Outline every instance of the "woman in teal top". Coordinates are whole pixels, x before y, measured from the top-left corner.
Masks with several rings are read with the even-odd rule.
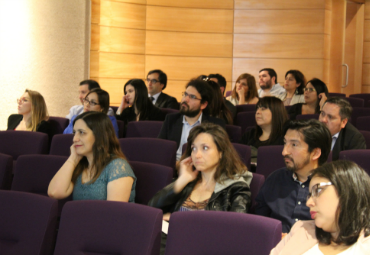
[[[86,112],[76,117],[73,123],[73,130],[74,136],[71,148],[71,154],[68,159],[52,179],[49,185],[48,191],[48,195],[53,198],[60,199],[66,198],[73,193],[73,200],[106,200],[128,202],[134,202],[135,194],[136,178],[124,155],[121,151],[119,143],[114,131],[112,123],[106,114],[99,112]]]

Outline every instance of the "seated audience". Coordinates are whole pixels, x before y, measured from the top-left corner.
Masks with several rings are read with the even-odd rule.
[[[352,112],[352,108],[350,104],[346,99],[340,98],[335,97],[327,99],[323,106],[319,117],[319,121],[323,123],[330,130],[332,137],[332,142],[331,146],[332,154],[332,160],[338,160],[340,151],[358,149],[366,149],[366,143],[365,139],[361,133],[350,123],[348,121],[351,117]]]
[[[84,106],[83,111],[86,112],[92,111],[101,112],[107,114],[109,107],[110,103],[109,94],[105,91],[99,88],[98,88],[91,90],[86,96],[84,100]],[[72,134],[73,132],[73,127],[74,119],[79,115],[76,115],[72,117],[70,122],[66,129],[64,130],[63,134]],[[115,132],[118,138],[118,127],[116,119],[114,116],[108,116],[109,118],[112,122]]]
[[[39,92],[31,90],[26,89],[25,93],[21,97],[20,99],[17,99],[18,107],[18,114],[13,114],[9,116],[7,130],[26,131],[40,132],[48,134],[50,138],[51,132],[51,128],[49,122],[47,122],[48,118],[48,112],[47,107],[45,101],[43,97]]]
[[[308,207],[306,207],[306,199],[309,192],[308,188],[310,183],[311,175],[312,170],[324,164],[327,160],[330,151],[331,137],[330,132],[323,124],[316,120],[303,120],[299,121],[288,121],[284,128],[284,148],[282,152],[285,161],[286,167],[272,172],[266,180],[256,198],[257,203],[255,213],[259,215],[273,218],[282,221],[282,233],[288,233],[293,224],[299,220],[308,220],[311,218]]]
[[[96,88],[100,88],[100,87],[99,83],[94,80],[83,80],[85,81],[81,81],[79,85],[79,91],[78,89],[79,95],[79,100],[81,101],[81,105],[76,105],[71,107],[69,113],[66,117],[67,118],[71,120],[72,117],[80,114],[84,112],[84,100],[86,96],[91,90]],[[112,109],[110,107],[107,114],[114,117],[114,113]]]
[[[284,106],[288,106],[293,105],[299,103],[305,103],[304,94],[304,89],[306,82],[306,80],[303,74],[298,70],[290,70],[286,73],[285,78],[285,82],[284,87],[286,91],[286,92],[280,95],[279,98],[284,102]]]
[[[209,105],[208,105],[210,112],[210,116],[211,116],[222,119],[228,124],[232,125],[233,123],[233,119],[232,114],[228,108],[226,106],[223,95],[222,95],[218,84],[212,80],[208,80],[207,82],[210,86],[212,89],[213,94],[212,99]]]
[[[312,221],[299,221],[295,223],[290,232],[269,254],[274,255],[295,254],[299,255],[320,254],[341,254],[345,255],[349,254],[362,255],[369,254],[370,250],[370,179],[367,173],[353,162],[347,161],[336,161],[329,164],[326,164],[313,171],[306,203],[310,210]]]
[[[207,82],[197,79],[193,79],[186,85],[186,89],[183,95],[180,106],[180,113],[168,114],[163,124],[158,138],[175,141],[178,145],[178,149],[176,155],[176,160],[179,160],[182,154],[182,147],[187,141],[190,130],[204,122],[210,122],[221,125],[225,129],[225,124],[224,120],[209,116],[209,110],[207,107],[211,102],[212,91]]]
[[[233,90],[231,96],[227,97],[226,99],[230,101],[233,105],[254,104],[255,104],[259,101],[258,96],[255,78],[251,75],[247,73],[242,73],[238,78],[235,85]]]
[[[146,120],[157,121],[162,121],[165,119],[165,115],[160,109],[153,105],[150,98],[148,98],[148,91],[146,86],[143,80],[139,79],[130,79],[124,86],[124,95],[121,103],[116,113],[117,120],[123,120],[126,128],[127,124],[132,121],[142,121]]]
[[[268,68],[264,68],[259,71],[259,84],[260,88],[258,91],[258,97],[261,98],[267,96],[272,96],[279,97],[280,95],[285,93],[285,89],[277,82],[277,75],[274,69]]]
[[[320,80],[315,78],[308,82],[304,90],[304,97],[305,103],[298,103],[292,106],[289,110],[289,115],[291,120],[295,120],[297,115],[314,114],[320,114],[321,107],[326,100],[328,96],[328,90],[326,84]]]
[[[71,147],[71,154],[67,160],[50,182],[48,190],[48,195],[53,198],[60,199],[66,198],[73,193],[73,200],[105,200],[129,202],[134,202],[135,196],[136,177],[122,152],[111,121],[105,113],[97,112],[86,112],[77,116],[73,123],[73,143]]]
[[[251,176],[246,167],[241,161],[233,146],[229,141],[227,133],[221,126],[210,123],[204,123],[192,129],[187,140],[188,144],[186,151],[181,157],[179,165],[179,177],[173,182],[160,191],[149,201],[148,205],[163,210],[163,219],[169,222],[171,213],[178,211],[199,211],[204,210],[237,212],[244,213],[248,212],[251,202],[251,194],[249,186],[251,180]],[[165,240],[162,240],[162,245],[161,250],[163,255]],[[167,237],[162,235],[164,239]]]

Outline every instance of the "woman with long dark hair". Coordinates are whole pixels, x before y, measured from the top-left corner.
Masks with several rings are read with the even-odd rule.
[[[293,105],[299,103],[305,103],[304,96],[304,89],[306,82],[306,80],[303,74],[298,70],[290,70],[286,73],[285,78],[285,82],[284,87],[286,91],[286,92],[278,96],[284,102],[284,106],[288,106]]]
[[[242,73],[238,78],[236,82],[233,90],[231,96],[227,97],[226,99],[230,101],[231,103],[235,105],[250,104],[256,104],[258,101],[258,93],[255,79],[253,75],[246,73]]]
[[[207,82],[210,86],[211,87],[213,92],[213,96],[211,101],[208,106],[210,111],[210,116],[222,119],[226,120],[225,121],[225,123],[232,125],[233,123],[233,117],[231,112],[227,107],[224,101],[224,98],[221,92],[219,85],[215,82],[211,80],[207,80]]]

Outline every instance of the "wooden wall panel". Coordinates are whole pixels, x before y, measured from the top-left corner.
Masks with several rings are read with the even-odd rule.
[[[220,9],[233,9],[234,1],[232,0],[200,0],[202,1],[196,0],[147,0],[147,5],[162,6],[180,7],[193,8],[201,8]]]
[[[320,10],[235,10],[234,25],[234,33],[258,33],[262,34],[275,33],[298,34],[320,34],[324,33],[325,9]]]
[[[175,32],[151,31],[146,31],[146,54],[181,56],[193,56],[232,57],[233,39],[231,34],[221,34],[199,33]]]
[[[366,0],[365,5],[365,18],[366,20],[370,20],[370,0]]]
[[[235,0],[235,9],[261,9],[265,10],[270,9],[321,9],[325,8],[325,1],[323,0]]]
[[[100,0],[92,0],[91,3],[91,23],[94,24],[99,24],[100,20]]]
[[[131,29],[110,27],[100,26],[100,37],[101,35],[100,44],[100,51],[122,53],[145,54],[145,30]]]
[[[90,51],[90,77],[94,77],[95,78],[99,76],[99,55],[98,51]]]
[[[146,6],[144,5],[133,4],[127,3],[123,3],[105,0],[101,0],[100,13],[100,25],[107,26],[128,28],[145,29],[145,24]]]
[[[126,54],[108,53],[99,53],[99,77],[112,78],[144,78],[145,56],[143,55]]]
[[[364,41],[370,41],[370,20],[365,20],[364,27]]]
[[[91,24],[91,41],[90,50],[97,51],[99,50],[100,40],[100,26],[97,24]]]
[[[367,63],[370,64],[370,42],[364,42],[364,46],[363,49],[364,47],[363,63]]]
[[[175,8],[171,7],[165,7],[147,6],[146,27],[147,30],[181,31],[184,32],[200,32],[223,33],[233,33],[233,10],[221,10],[215,9],[211,11],[206,11],[203,9]]]
[[[99,78],[98,81],[101,86],[101,88],[107,91],[109,91],[110,97],[110,105],[114,105],[118,107],[121,102],[123,95],[123,90],[124,84],[130,79],[123,79],[105,78]]]
[[[147,2],[147,0],[115,0],[113,1],[127,3],[141,4],[145,5]]]
[[[324,35],[315,35],[269,34],[235,34],[234,39],[234,57],[263,58],[290,58],[294,59],[311,58],[323,58],[324,54]]]
[[[364,64],[363,65],[363,83],[361,84],[366,85],[370,86],[370,64],[366,64],[368,63]]]
[[[195,78],[202,74],[207,75],[211,73],[219,73],[223,75],[227,80],[231,80],[232,72],[232,58],[217,58],[195,57],[183,57],[161,56],[156,56],[146,55],[145,62],[145,73],[147,73],[153,69],[160,69],[165,71],[169,79],[174,80],[183,80],[188,81],[192,78]]]

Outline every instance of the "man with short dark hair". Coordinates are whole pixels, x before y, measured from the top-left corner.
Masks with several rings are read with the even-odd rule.
[[[287,123],[284,128],[284,148],[282,152],[285,161],[286,167],[275,171],[267,178],[256,198],[257,205],[255,210],[256,214],[281,220],[283,233],[288,233],[293,224],[299,220],[307,220],[311,219],[309,209],[306,205],[306,199],[309,192],[309,188],[310,177],[312,170],[325,163],[330,152],[331,137],[330,132],[326,126],[316,120],[302,120],[298,121],[294,120]]]
[[[170,96],[162,92],[166,87],[167,83],[167,76],[162,70],[156,69],[157,70],[152,70],[148,73],[146,81],[147,81],[147,84],[149,95],[154,105],[158,107],[159,108],[169,108],[178,110],[179,109],[179,105],[176,99],[176,98]]]
[[[186,89],[183,95],[181,102],[180,113],[168,114],[163,124],[158,138],[176,141],[178,148],[176,155],[176,159],[179,160],[182,154],[182,148],[183,144],[187,143],[187,139],[190,131],[193,127],[197,126],[206,121],[218,124],[225,128],[225,124],[224,120],[209,116],[207,107],[210,100],[211,100],[210,95],[212,95],[210,86],[204,81],[195,79],[190,81],[186,86]]]
[[[273,96],[277,97],[281,96],[281,94],[285,93],[285,89],[277,82],[277,75],[274,69],[268,68],[264,68],[259,71],[259,84],[260,88],[258,91],[258,96],[261,98],[265,96]]]
[[[366,149],[366,143],[365,139],[361,133],[350,123],[347,121],[350,119],[352,112],[352,108],[349,102],[342,98],[334,97],[326,100],[322,107],[321,112],[319,117],[319,121],[323,123],[329,129],[332,136],[331,151],[332,149],[332,160],[338,160],[340,151],[346,150],[361,149]]]
[[[96,88],[100,88],[100,87],[99,83],[94,80],[91,80],[87,79],[89,80],[84,80],[80,82],[79,87],[79,91],[78,89],[79,95],[79,100],[81,101],[81,105],[76,105],[71,107],[69,113],[66,117],[66,119],[67,117],[70,121],[73,116],[83,113],[84,105],[84,100],[86,96],[91,90]],[[109,115],[114,116],[114,113],[112,109],[110,108],[109,107],[108,114]]]

